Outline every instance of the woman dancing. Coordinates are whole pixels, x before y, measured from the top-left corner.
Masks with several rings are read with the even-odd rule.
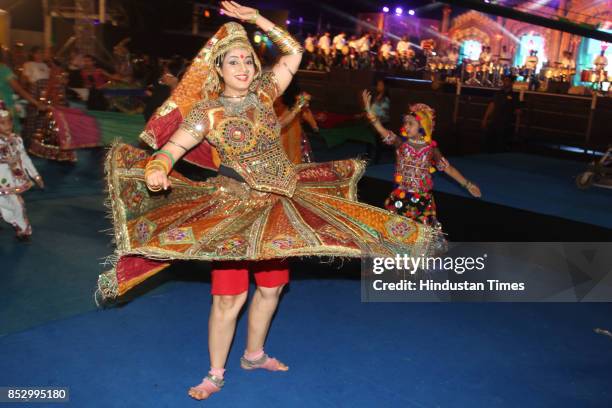
[[[46,112],[39,114],[34,133],[32,134],[31,143],[28,151],[32,154],[36,156],[52,160],[67,162],[76,162],[77,158],[75,150],[71,149],[65,147],[57,125],[58,119],[58,112],[53,108],[64,107],[68,107],[66,96],[67,74],[56,59],[51,55],[48,61],[49,63],[50,74],[44,91],[40,96],[39,100],[43,101],[47,104],[49,108]]]
[[[302,122],[306,122],[315,133],[319,132],[318,125],[309,107],[311,96],[304,92],[298,94],[289,92],[287,89],[283,95],[275,100],[274,107],[275,112],[281,125],[281,143],[290,161],[295,164],[308,163],[313,161],[313,156],[309,138],[305,130],[302,125]],[[293,102],[293,108],[289,108]]]
[[[212,261],[212,306],[209,319],[208,340],[211,368],[201,383],[188,391],[194,399],[203,399],[220,390],[224,383],[224,369],[235,330],[237,317],[247,298],[249,272],[254,273],[257,286],[248,314],[248,338],[240,366],[247,370],[287,371],[288,366],[264,353],[264,342],[283,287],[290,281],[286,258],[296,256],[395,256],[398,252],[416,256],[430,253],[429,242],[438,233],[424,225],[356,201],[356,184],[364,170],[364,163],[356,160],[293,165],[287,157],[280,143],[280,125],[273,109],[273,102],[287,87],[301,62],[302,48],[290,35],[252,9],[233,2],[221,2],[225,15],[256,24],[278,46],[283,55],[271,71],[264,73],[243,27],[233,22],[223,25],[199,53],[170,97],[149,121],[141,138],[157,150],[153,155],[128,145],[115,145],[107,157],[107,176],[114,221],[118,260],[114,269],[99,276],[97,295],[104,299],[113,299],[169,265],[171,261],[182,259]],[[172,168],[179,158],[206,168],[218,170],[218,176],[202,182],[191,181]]]

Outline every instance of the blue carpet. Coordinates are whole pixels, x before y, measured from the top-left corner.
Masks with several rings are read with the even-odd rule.
[[[240,322],[228,364],[227,383],[223,391],[205,404],[211,407],[532,407],[608,407],[612,397],[612,340],[593,332],[593,328],[611,325],[612,304],[442,304],[360,303],[359,281],[346,280],[306,280],[293,282],[282,302],[266,345],[270,353],[283,359],[292,369],[287,373],[245,372],[239,369],[239,357],[245,343],[246,315]],[[209,310],[209,284],[182,283],[163,293],[139,298],[124,307],[87,313],[0,338],[0,384],[70,387],[70,407],[175,407],[202,406],[186,396],[186,389],[200,380],[207,368],[207,317]]]
[[[465,176],[479,185],[483,195],[482,199],[489,202],[529,211],[596,225],[612,229],[612,217],[610,211],[612,207],[612,191],[595,187],[588,190],[579,190],[575,185],[574,177],[586,169],[585,163],[532,155],[507,153],[508,154],[480,155],[450,158],[450,162]],[[470,195],[453,180],[444,174],[437,172],[434,176],[434,190],[466,197]],[[365,176],[392,181],[394,165],[389,164],[368,167]]]
[[[45,190],[34,188],[24,194],[28,216],[33,227],[33,235],[30,243],[22,243],[15,240],[12,228],[7,224],[0,222],[0,254],[2,258],[2,272],[0,276],[0,335],[28,328],[55,319],[62,318],[96,308],[92,301],[92,294],[98,274],[106,268],[101,264],[105,257],[112,253],[109,235],[100,231],[110,228],[110,221],[106,219],[100,158],[102,152],[98,150],[78,151],[79,162],[75,164],[62,164],[33,157],[34,163],[45,180],[46,186]]]

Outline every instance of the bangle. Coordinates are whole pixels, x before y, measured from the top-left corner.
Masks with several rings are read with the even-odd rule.
[[[151,174],[152,173],[156,171],[164,172],[165,170],[162,168],[152,167],[145,172],[144,177],[146,183],[147,179]]]
[[[248,22],[252,24],[256,24],[256,22],[258,18],[260,15],[258,10],[256,9],[255,8],[255,12],[254,16],[249,19]]]
[[[153,163],[146,165],[144,172],[146,176],[147,175],[152,172],[157,170],[162,171],[166,173],[168,169],[167,165],[159,162],[155,163],[151,162]]]
[[[147,188],[152,192],[158,192],[162,190],[162,187],[160,186],[154,187],[148,184],[147,183]]]
[[[162,155],[166,157],[170,160],[171,164],[171,165],[173,168],[175,164],[175,160],[173,156],[169,151],[165,150],[159,150],[155,152],[154,152],[153,156]]]
[[[273,26],[271,29],[266,32],[268,37],[280,50],[282,55],[294,55],[303,53],[303,49],[299,43],[288,33],[277,26]]]
[[[162,162],[168,166],[168,168],[172,167],[172,164],[170,158],[169,158],[165,155],[156,155],[158,156],[154,156],[156,160]]]
[[[163,169],[166,173],[169,173],[170,169],[169,164],[166,162],[162,160],[156,159],[149,161],[148,167],[153,168],[159,168]]]
[[[385,144],[389,144],[389,145],[393,144],[394,141],[396,136],[395,135],[392,131],[388,130],[387,130],[383,136],[382,134],[382,139]]]
[[[178,143],[171,140],[168,140],[167,144],[168,143],[172,144],[182,149],[186,152],[188,151],[188,149],[182,145]]]
[[[163,170],[167,175],[170,171],[169,164],[164,161],[158,159],[154,159],[150,161],[146,164],[145,171],[145,175],[149,173],[154,170]]]

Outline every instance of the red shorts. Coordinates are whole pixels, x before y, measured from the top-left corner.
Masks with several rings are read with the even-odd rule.
[[[289,283],[289,270],[287,260],[276,260],[256,261],[232,261],[214,262],[212,266],[212,279],[211,291],[212,295],[236,295],[247,291],[249,284],[249,272],[253,272],[257,286],[272,288]]]

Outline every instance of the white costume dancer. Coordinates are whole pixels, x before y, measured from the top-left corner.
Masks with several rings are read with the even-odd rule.
[[[18,239],[28,239],[32,232],[26,213],[24,202],[20,195],[32,187],[32,178],[42,189],[44,186],[43,181],[26,152],[21,137],[12,132],[12,120],[9,112],[2,101],[0,101],[0,214],[3,219],[14,227]]]

